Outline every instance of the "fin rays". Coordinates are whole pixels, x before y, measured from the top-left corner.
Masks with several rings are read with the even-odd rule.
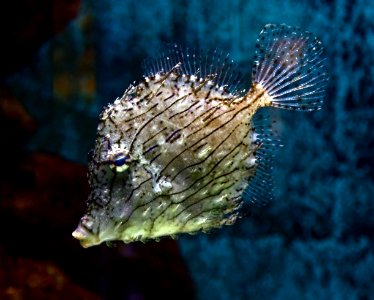
[[[165,50],[155,57],[145,60],[142,66],[146,76],[153,76],[159,73],[166,73],[179,63],[181,64],[179,69],[180,69],[181,74],[192,75],[202,78],[210,77],[218,87],[225,86],[228,90],[234,94],[237,94],[237,90],[242,81],[242,74],[237,69],[236,63],[230,59],[229,54],[225,54],[217,49],[209,51],[197,51],[196,49],[184,48],[176,44],[167,44]]]
[[[273,196],[273,186],[272,173],[274,156],[276,151],[282,146],[279,140],[276,138],[272,128],[271,118],[266,114],[260,111],[258,111],[254,116],[251,122],[251,127],[255,134],[255,139],[252,143],[253,147],[259,147],[255,154],[256,164],[256,169],[255,176],[250,181],[246,189],[243,194],[243,201],[248,202],[255,203],[263,205],[272,200]]]
[[[328,78],[322,44],[314,35],[309,32],[303,32],[300,28],[283,25],[274,25],[270,24],[265,26],[261,32],[257,41],[255,55],[252,72],[252,79],[254,84],[258,83],[262,85],[272,99],[272,106],[289,109],[304,110],[311,110],[320,109],[325,94]]]

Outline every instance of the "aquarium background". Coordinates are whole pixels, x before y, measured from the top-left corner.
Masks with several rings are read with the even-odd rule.
[[[374,299],[374,154],[374,6],[371,0],[300,1],[210,0],[171,1],[95,0],[46,1],[20,0],[1,4],[0,19],[2,38],[0,61],[1,166],[0,205],[0,299],[314,299]],[[87,152],[93,147],[98,116],[103,106],[121,96],[130,83],[141,80],[143,72],[141,64],[146,57],[154,55],[168,42],[204,49],[221,49],[235,60],[244,76],[244,84],[249,84],[252,59],[256,37],[266,23],[285,23],[301,27],[318,35],[326,48],[330,73],[328,95],[322,111],[310,113],[273,110],[272,115],[278,121],[275,125],[284,146],[277,154],[274,175],[276,187],[275,200],[266,206],[251,206],[249,215],[232,226],[211,233],[180,237],[177,241],[166,239],[145,244],[118,245],[112,249],[104,245],[85,250],[70,236],[83,212],[88,190],[85,176]]]

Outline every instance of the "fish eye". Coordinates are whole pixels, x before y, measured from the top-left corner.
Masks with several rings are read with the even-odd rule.
[[[118,154],[115,158],[113,162],[113,163],[116,167],[120,167],[124,165],[128,159],[129,157],[128,155],[122,154]]]
[[[122,172],[128,169],[129,165],[129,160],[130,156],[128,154],[124,153],[119,153],[115,155],[111,161],[111,167],[116,169],[115,170],[118,172]]]

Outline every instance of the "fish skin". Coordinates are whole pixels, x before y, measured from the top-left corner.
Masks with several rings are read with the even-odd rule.
[[[215,84],[220,80],[218,73],[198,75],[198,69],[188,75],[183,68],[183,61],[174,58],[175,65],[152,73],[136,86],[130,86],[121,98],[108,105],[100,115],[95,148],[89,164],[88,178],[91,189],[86,212],[73,234],[81,243],[83,247],[97,245],[105,241],[121,240],[126,243],[156,239],[181,233],[192,233],[209,230],[234,223],[239,216],[243,193],[247,193],[253,203],[259,198],[256,194],[268,188],[261,181],[262,170],[266,165],[266,145],[275,144],[267,135],[260,137],[252,120],[259,108],[269,106],[300,110],[314,110],[320,107],[327,79],[324,64],[320,62],[321,44],[312,34],[284,25],[267,25],[260,35],[254,63],[253,82],[247,93],[230,92],[227,87]],[[271,40],[282,46],[272,47]],[[264,41],[271,44],[263,49]],[[306,48],[310,44],[318,49]],[[282,54],[279,48],[288,52]]]

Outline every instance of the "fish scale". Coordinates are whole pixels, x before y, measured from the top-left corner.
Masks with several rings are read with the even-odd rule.
[[[273,153],[279,145],[279,141],[273,137],[269,118],[258,113],[259,108],[269,106],[298,110],[310,110],[319,109],[323,98],[327,80],[327,75],[320,41],[310,33],[285,25],[267,25],[260,34],[257,44],[252,76],[252,83],[248,91],[236,91],[237,77],[231,74],[233,65],[216,53],[203,56],[185,55],[178,46],[173,46],[150,66],[150,71],[139,84],[130,86],[122,97],[107,106],[100,116],[95,147],[89,166],[88,176],[91,189],[86,211],[73,235],[86,247],[114,240],[121,240],[125,242],[142,241],[184,233],[206,232],[224,225],[233,224],[240,215],[240,209],[244,202],[261,203],[271,198],[272,185],[271,176]]]

